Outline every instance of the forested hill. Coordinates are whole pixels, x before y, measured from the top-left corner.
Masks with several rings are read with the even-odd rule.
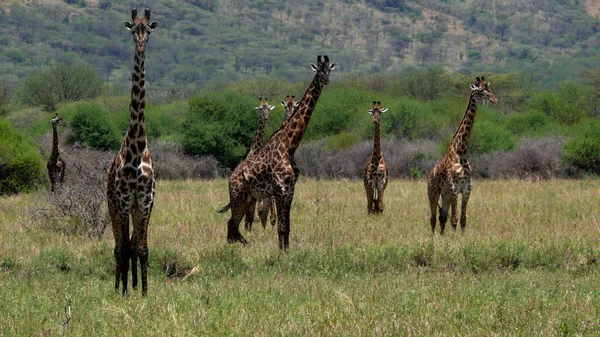
[[[316,61],[316,55],[326,53],[339,65],[338,76],[350,74],[363,75],[375,73],[396,74],[408,67],[437,66],[464,73],[525,70],[535,72],[545,84],[564,79],[575,79],[582,68],[599,69],[600,24],[597,17],[600,7],[594,0],[351,0],[150,0],[140,4],[136,1],[90,0],[0,0],[0,81],[11,87],[35,70],[61,63],[84,61],[93,65],[105,80],[115,83],[127,83],[133,56],[130,35],[121,22],[130,19],[130,8],[152,8],[152,19],[161,23],[151,37],[147,54],[148,78],[156,86],[187,85],[202,85],[216,81],[232,81],[242,77],[263,74],[295,81],[310,74],[307,63]]]

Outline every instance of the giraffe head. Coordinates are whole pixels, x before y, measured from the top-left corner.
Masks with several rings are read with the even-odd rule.
[[[373,116],[373,123],[378,124],[380,119],[380,115],[388,110],[388,108],[381,108],[381,102],[379,101],[373,101],[373,108],[367,112]]]
[[[490,82],[486,82],[483,76],[481,77],[476,77],[476,83],[469,85],[477,101],[486,100],[490,100],[493,104],[497,102],[496,96],[492,93],[490,88],[491,84]]]
[[[148,41],[150,33],[158,26],[158,22],[154,21],[150,23],[150,9],[145,8],[144,12],[144,16],[140,19],[137,15],[137,10],[132,8],[132,21],[124,21],[124,24],[127,29],[130,30],[133,36],[133,39],[136,44],[136,48],[139,53],[143,53],[145,50],[146,44]]]
[[[295,96],[293,95],[286,95],[286,99],[281,101],[281,105],[285,108],[286,112],[285,119],[287,120],[293,111],[299,104],[299,102],[295,101]]]
[[[58,126],[56,125],[61,125],[66,127],[67,125],[67,124],[59,115],[58,117],[58,113],[55,113],[55,117],[51,120],[53,128],[54,127]]]
[[[317,77],[319,84],[323,85],[327,85],[329,82],[329,75],[331,71],[336,67],[336,63],[329,63],[329,59],[327,55],[324,56],[322,60],[321,55],[319,55],[317,60],[317,64],[310,64],[312,69],[317,72]]]
[[[260,106],[253,108],[256,110],[260,110],[261,115],[261,119],[268,120],[269,111],[275,108],[273,105],[269,105],[269,102],[267,97],[263,98],[261,97],[259,98],[261,102]]]

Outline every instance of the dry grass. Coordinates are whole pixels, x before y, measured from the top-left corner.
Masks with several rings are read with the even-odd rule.
[[[206,181],[158,181],[156,206],[150,224],[149,243],[150,255],[149,296],[143,298],[135,290],[126,300],[113,292],[113,241],[109,230],[100,241],[84,235],[68,236],[31,225],[29,212],[36,195],[0,198],[0,299],[0,330],[0,335],[52,335],[61,332],[65,292],[72,301],[73,316],[66,335],[135,335],[166,336],[219,335],[313,335],[366,336],[380,335],[433,336],[462,335],[480,336],[503,335],[597,335],[600,331],[600,292],[597,287],[600,234],[600,180],[501,181],[475,181],[469,209],[469,224],[464,235],[449,229],[447,236],[430,235],[425,181],[391,180],[386,192],[386,209],[382,216],[368,217],[362,181],[300,179],[292,211],[291,250],[285,255],[279,253],[274,229],[256,227],[251,234],[242,230],[250,245],[226,244],[226,216],[215,212],[228,201],[225,179]]]

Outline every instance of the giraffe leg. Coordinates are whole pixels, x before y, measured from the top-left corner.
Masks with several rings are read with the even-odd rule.
[[[139,257],[139,252],[138,248],[141,241],[140,234],[140,226],[143,220],[143,215],[141,211],[136,209],[131,216],[133,228],[133,231],[130,243],[129,250],[130,257],[131,261],[132,281],[132,288],[137,290],[138,280],[138,276],[137,269]]]
[[[442,235],[444,234],[445,226],[448,217],[448,213],[452,196],[452,194],[450,193],[445,193],[443,194],[442,195],[442,205],[440,208],[439,220],[440,224],[440,234]]]
[[[457,204],[458,197],[457,193],[452,193],[451,196],[450,201],[451,213],[451,224],[453,229],[455,230],[457,226],[458,219]]]
[[[270,221],[272,228],[275,227],[277,221],[276,208],[276,204],[274,198],[270,198]]]
[[[378,198],[376,206],[376,209],[377,213],[383,213],[384,207],[383,197],[384,195],[384,188],[380,188],[378,192]]]
[[[227,242],[232,243],[238,241],[243,244],[247,244],[248,243],[242,235],[239,230],[239,224],[250,206],[250,204],[243,201],[238,198],[238,200],[231,200],[231,216],[227,223],[228,232],[227,235]]]
[[[244,226],[247,231],[251,232],[255,213],[257,200],[253,197],[252,200],[248,209],[246,212],[245,217],[245,222]]]
[[[263,229],[265,229],[268,218],[269,212],[271,208],[272,204],[270,198],[266,198],[259,201],[260,203],[258,208],[258,212],[259,216]]]
[[[120,210],[115,205],[111,205],[109,200],[109,207],[111,220],[115,242],[114,254],[116,263],[115,274],[115,291],[118,291],[121,282],[123,285],[123,295],[127,295],[127,282],[129,266],[129,216],[125,214],[121,214]]]
[[[461,231],[464,231],[465,228],[467,223],[467,207],[471,191],[471,187],[470,178],[466,183],[462,193],[461,211],[460,222]]]
[[[433,233],[435,232],[436,222],[436,217],[438,208],[438,204],[440,195],[440,190],[437,188],[432,185],[434,184],[428,184],[428,196],[430,207],[431,214],[430,219],[430,224],[432,232]]]
[[[368,215],[369,215],[375,212],[374,201],[374,194],[369,182],[365,179],[364,183],[367,199],[367,207]]]
[[[290,213],[291,199],[288,201],[289,198],[277,198],[277,208],[278,232],[279,244],[280,250],[285,251],[289,248],[289,243],[290,221],[289,222]]]

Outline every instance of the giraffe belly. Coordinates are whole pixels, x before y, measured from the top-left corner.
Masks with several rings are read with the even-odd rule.
[[[133,213],[137,209],[143,210],[141,209],[151,206],[154,200],[154,177],[144,173],[141,166],[136,170],[132,169],[124,169],[120,179],[115,182],[115,189],[118,200],[122,210],[124,213],[129,214]],[[139,205],[145,205],[140,208]]]

